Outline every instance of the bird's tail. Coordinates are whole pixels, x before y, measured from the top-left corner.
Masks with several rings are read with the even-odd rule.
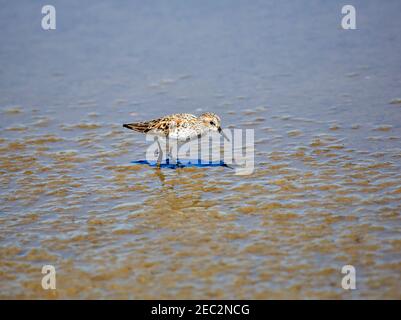
[[[149,131],[149,127],[148,123],[144,122],[137,122],[139,123],[135,123],[123,124],[123,127],[133,130],[138,132],[145,133]]]

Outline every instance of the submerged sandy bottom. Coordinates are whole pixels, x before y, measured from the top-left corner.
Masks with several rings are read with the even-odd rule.
[[[400,224],[401,195],[400,150],[391,146],[399,143],[391,128],[362,126],[369,134],[363,140],[379,139],[391,145],[383,152],[371,152],[348,146],[344,141],[345,129],[286,115],[273,117],[273,127],[267,127],[262,115],[268,108],[256,108],[243,112],[228,111],[223,117],[256,128],[256,162],[254,175],[237,177],[228,168],[190,168],[157,170],[146,166],[130,164],[131,160],[142,157],[146,146],[142,136],[125,131],[118,125],[99,121],[89,113],[87,119],[58,128],[54,134],[47,133],[53,120],[37,111],[21,107],[3,112],[2,116],[16,122],[33,123],[30,128],[10,125],[0,140],[1,226],[0,262],[2,298],[242,298],[250,299],[281,298],[400,298],[401,251]],[[357,271],[357,290],[352,292],[341,289],[341,267],[347,264],[354,265]],[[41,269],[44,264],[54,265],[57,272],[57,291],[44,291],[41,286]],[[306,129],[314,125],[322,128],[309,134]],[[348,127],[356,135],[361,126]]]

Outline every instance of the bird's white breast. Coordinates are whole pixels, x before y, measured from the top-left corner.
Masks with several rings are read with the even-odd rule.
[[[199,130],[197,130],[193,128],[184,128],[180,127],[182,128],[174,128],[169,134],[169,138],[176,139],[180,141],[187,141],[188,139],[191,140],[198,137],[198,134],[200,134]]]

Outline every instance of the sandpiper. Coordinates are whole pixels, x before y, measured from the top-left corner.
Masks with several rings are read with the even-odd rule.
[[[187,142],[193,139],[199,138],[203,135],[211,131],[218,132],[223,135],[225,139],[229,140],[222,130],[220,118],[215,113],[207,112],[202,114],[198,117],[194,115],[184,113],[168,115],[157,119],[141,122],[123,124],[123,127],[139,132],[153,135],[169,139],[176,139],[179,144]],[[157,163],[159,167],[163,156],[162,154],[162,150],[159,143],[159,155]],[[168,156],[172,156],[170,152]]]

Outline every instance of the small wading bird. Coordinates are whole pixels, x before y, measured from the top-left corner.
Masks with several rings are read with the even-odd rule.
[[[221,128],[221,119],[215,114],[210,112],[206,112],[197,117],[195,115],[182,113],[180,114],[174,114],[148,121],[125,124],[123,124],[123,127],[139,132],[153,135],[169,139],[176,139],[179,144],[187,142],[191,140],[199,138],[203,135],[211,131],[218,132],[226,139],[229,141],[228,137],[224,133]],[[163,157],[162,149],[158,141],[159,153],[157,162],[157,166],[160,167],[161,161]],[[168,156],[173,158],[170,149]]]

